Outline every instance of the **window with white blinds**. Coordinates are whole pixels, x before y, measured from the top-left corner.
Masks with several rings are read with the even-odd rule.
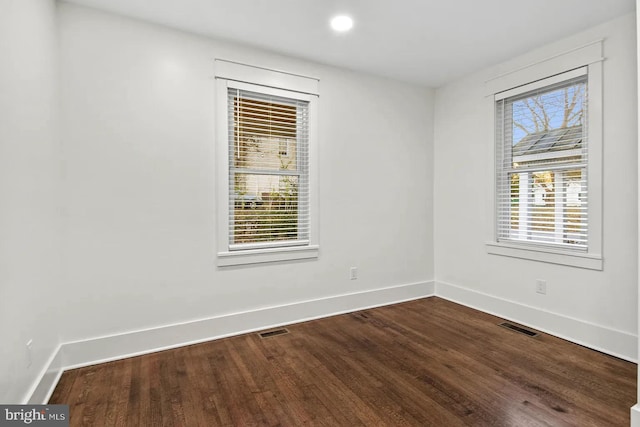
[[[215,59],[216,143],[217,266],[222,267],[300,260],[311,260],[319,258],[318,136],[319,80],[312,77],[219,59]]]
[[[496,95],[496,176],[497,242],[524,243],[576,251],[587,251],[589,245],[588,140],[587,69],[583,68],[527,87],[512,90]]]
[[[309,101],[230,87],[227,91],[228,125],[229,185],[228,191],[229,201],[229,251],[240,250],[305,245],[309,244],[310,222],[309,199]]]

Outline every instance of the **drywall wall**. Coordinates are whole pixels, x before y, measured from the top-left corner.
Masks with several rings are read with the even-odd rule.
[[[637,63],[636,76],[636,84],[640,86],[640,0],[636,0],[636,59]],[[640,425],[640,408],[636,405],[636,412],[632,411],[632,422],[634,426]],[[637,262],[640,266],[640,237],[637,242],[638,254]],[[638,400],[640,403],[640,369],[638,372]],[[636,124],[640,133],[640,107],[636,118],[637,122]],[[638,202],[640,208],[640,173],[638,179],[639,183],[638,190]],[[636,278],[636,286],[640,289],[640,271],[639,274]],[[640,105],[640,90],[636,93],[638,105]],[[639,149],[637,160],[637,166],[640,166],[640,151]],[[636,139],[637,146],[640,146],[640,141]],[[640,227],[640,215],[637,219]],[[640,340],[639,343],[638,354],[640,354]],[[640,298],[638,301],[638,307],[640,307]],[[640,322],[640,317],[637,321]]]
[[[66,175],[65,198],[67,209],[65,316],[61,329],[63,341],[80,340],[205,318],[398,285],[426,282],[433,278],[432,227],[433,111],[432,90],[292,59],[63,3],[59,4],[62,111],[61,125]],[[320,254],[319,260],[230,268],[216,268],[215,149],[215,131],[213,61],[216,57],[319,78]],[[359,279],[349,281],[349,266],[359,267]]]
[[[640,4],[640,0],[636,0],[636,63],[637,67],[636,72],[636,84],[640,85]],[[637,402],[631,410],[631,427],[640,427],[640,407]],[[638,401],[640,403],[640,371],[638,371],[637,391]],[[636,261],[640,266],[640,238],[636,243],[638,251]],[[636,126],[640,132],[640,111],[638,111],[638,115],[636,117]],[[640,275],[636,277],[636,287],[640,289]],[[638,105],[640,105],[640,93],[636,93]],[[640,205],[640,185],[638,187],[638,202]],[[638,152],[637,165],[640,165],[640,152]],[[640,354],[640,341],[638,342],[638,354]],[[636,138],[636,146],[640,145],[638,140]],[[640,299],[636,302],[640,307]],[[638,219],[640,227],[640,216]],[[640,183],[640,173],[638,177]]]
[[[0,403],[24,403],[31,394],[30,389],[40,377],[58,343],[56,295],[60,293],[60,218],[59,209],[60,159],[56,135],[57,105],[57,67],[56,60],[57,42],[55,2],[51,0],[7,0],[0,3],[0,110],[0,259]],[[32,339],[32,347],[30,356],[25,344]]]
[[[636,357],[637,315],[637,141],[636,28],[634,15],[628,15],[574,36],[537,49],[504,64],[476,73],[436,90],[435,125],[435,191],[434,196],[436,293],[458,295],[459,301],[506,316],[505,307],[510,306],[516,321],[526,311],[527,320],[549,331],[631,359]],[[486,254],[485,242],[492,240],[493,194],[494,173],[492,169],[494,150],[491,116],[488,112],[484,88],[486,81],[503,73],[529,65],[604,37],[604,174],[603,241],[604,271],[595,271]],[[540,295],[535,292],[536,279],[547,280],[547,295]],[[627,341],[619,349],[615,340]],[[564,328],[560,319],[574,325]]]

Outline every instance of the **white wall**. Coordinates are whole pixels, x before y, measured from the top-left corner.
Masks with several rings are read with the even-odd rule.
[[[60,222],[59,205],[60,161],[56,134],[57,104],[57,82],[55,4],[54,0],[5,0],[0,3],[0,98],[0,343],[0,403],[22,403],[31,395],[30,388],[39,378],[58,342],[56,297],[60,292]],[[32,338],[33,345],[31,366],[27,367],[26,342]]]
[[[637,84],[640,84],[640,0],[636,0],[636,52],[637,68],[636,72]],[[636,403],[631,409],[631,427],[640,427],[640,404]],[[638,371],[637,386],[637,401],[640,402],[640,370]],[[638,257],[637,261],[640,265],[640,239],[637,243],[638,251]],[[638,128],[640,132],[640,111],[638,111],[638,115],[636,118]],[[636,277],[636,285],[640,290],[640,275]],[[640,104],[640,92],[636,93],[639,106]],[[637,158],[637,165],[640,165],[640,151]],[[638,201],[640,204],[640,184],[638,189],[639,193]],[[638,354],[640,354],[640,341],[638,344]],[[640,146],[640,141],[636,140],[637,146]],[[640,306],[640,299],[637,304]],[[640,226],[640,216],[638,219]],[[640,182],[640,175],[639,178],[639,184]]]
[[[62,337],[65,342],[336,295],[431,280],[433,276],[432,228],[433,106],[432,92],[418,87],[287,58],[63,3],[59,7],[62,88],[62,136],[65,157],[68,228],[65,251],[68,262]],[[221,269],[215,267],[215,208],[213,58],[223,58],[320,78],[320,259],[313,261]],[[349,281],[349,266],[359,266],[359,280]]]
[[[466,302],[478,301],[479,308],[504,314],[504,307],[513,306],[516,319],[520,316],[517,309],[525,309],[534,314],[521,315],[552,332],[593,345],[635,359],[637,327],[637,212],[637,105],[635,16],[631,14],[572,37],[538,49],[504,64],[478,72],[437,90],[435,113],[435,192],[434,196],[436,293],[446,288],[466,297]],[[486,254],[485,244],[491,237],[493,182],[492,158],[494,151],[491,130],[493,125],[487,112],[484,84],[486,80],[596,40],[604,37],[604,214],[604,271],[594,271]],[[560,326],[564,321],[593,329],[582,337],[572,336],[571,327]],[[535,294],[535,279],[547,279],[547,295]],[[617,349],[611,334],[627,339],[624,350]]]

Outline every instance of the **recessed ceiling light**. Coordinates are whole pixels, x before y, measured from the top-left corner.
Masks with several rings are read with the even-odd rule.
[[[353,26],[353,20],[351,17],[344,15],[339,15],[332,18],[330,22],[332,29],[338,32],[345,32],[350,30]]]

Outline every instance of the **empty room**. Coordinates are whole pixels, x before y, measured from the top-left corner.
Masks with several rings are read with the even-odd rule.
[[[447,1],[173,0],[0,0],[0,425],[174,426],[640,426],[638,398],[638,49],[637,6],[634,0]]]

